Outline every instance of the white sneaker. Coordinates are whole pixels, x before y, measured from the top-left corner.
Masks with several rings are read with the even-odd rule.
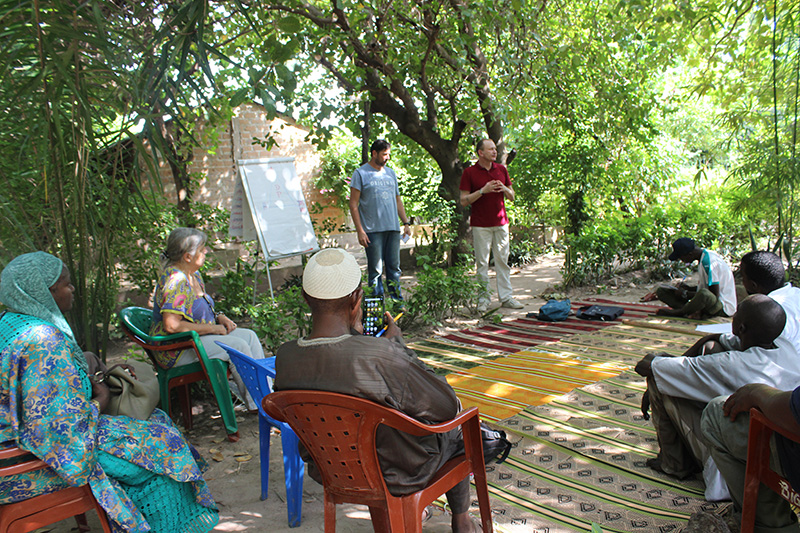
[[[516,309],[523,309],[524,307],[525,306],[512,297],[506,300],[501,303],[501,307],[505,308]]]
[[[481,315],[486,313],[488,311],[489,305],[488,303],[484,302],[480,302],[477,306],[477,310]]]

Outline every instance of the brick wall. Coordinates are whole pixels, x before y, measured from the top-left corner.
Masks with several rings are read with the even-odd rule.
[[[235,182],[238,177],[237,159],[258,159],[282,157],[294,157],[297,175],[300,179],[308,208],[315,202],[325,206],[327,199],[312,185],[319,171],[320,157],[313,144],[306,140],[309,131],[287,119],[268,120],[264,108],[258,104],[248,103],[238,107],[233,118],[225,127],[220,127],[217,132],[217,146],[213,150],[198,148],[194,150],[190,173],[199,172],[203,176],[195,190],[194,199],[213,206],[230,209]],[[163,162],[159,170],[165,196],[169,201],[176,201],[175,187],[169,167]],[[321,215],[311,215],[316,227],[322,218],[329,217],[340,223],[344,220],[343,212],[332,207],[326,207]],[[277,144],[268,150],[258,144],[253,144],[253,138],[265,141],[270,134]]]

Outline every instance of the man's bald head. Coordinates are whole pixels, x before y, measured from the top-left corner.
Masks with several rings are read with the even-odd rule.
[[[734,332],[742,341],[743,347],[747,347],[759,345],[764,346],[771,344],[782,332],[786,323],[786,314],[782,307],[774,299],[762,294],[754,294],[745,299],[738,307],[734,319]]]

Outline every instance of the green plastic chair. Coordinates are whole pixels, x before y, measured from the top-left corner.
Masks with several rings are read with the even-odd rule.
[[[140,307],[129,307],[120,311],[119,316],[123,330],[135,343],[142,347],[155,367],[159,383],[161,408],[172,416],[170,408],[170,390],[180,387],[179,395],[182,401],[182,409],[186,429],[192,429],[191,401],[188,384],[204,380],[210,382],[230,441],[238,441],[239,435],[228,379],[228,361],[209,359],[197,333],[193,331],[163,336],[149,336],[153,310]],[[187,365],[177,366],[167,369],[158,364],[154,352],[179,350],[188,348],[195,350],[198,356],[198,361]]]

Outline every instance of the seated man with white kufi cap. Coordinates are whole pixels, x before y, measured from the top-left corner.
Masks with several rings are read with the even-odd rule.
[[[405,346],[401,332],[388,312],[385,317],[388,327],[384,336],[379,338],[363,335],[361,302],[363,294],[361,287],[361,270],[353,256],[344,250],[334,248],[323,250],[312,256],[303,272],[303,295],[311,309],[313,325],[309,336],[282,344],[277,353],[275,389],[321,390],[358,396],[401,411],[418,420],[433,424],[453,419],[460,410],[460,403],[449,384],[418,359],[415,353]],[[388,490],[396,496],[412,493],[424,487],[447,460],[463,452],[463,443],[459,430],[423,437],[411,436],[386,427],[379,427],[377,435],[377,452]],[[453,513],[452,526],[455,532],[472,532],[474,526],[468,514],[469,499],[469,478],[465,479],[446,494]],[[311,477],[320,482],[319,474],[306,452],[301,449]]]

